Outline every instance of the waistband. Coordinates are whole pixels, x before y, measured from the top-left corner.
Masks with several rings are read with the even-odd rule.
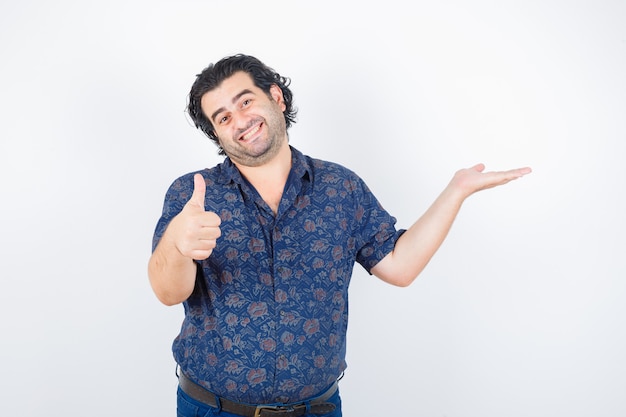
[[[221,409],[226,412],[239,415],[243,417],[297,417],[305,415],[306,413],[315,414],[326,414],[332,412],[336,407],[334,403],[325,402],[337,391],[338,385],[336,381],[331,387],[319,396],[307,401],[286,405],[254,405],[236,402],[223,398],[217,396],[203,387],[186,377],[184,373],[180,372],[179,379],[179,385],[182,391],[197,401],[212,407]]]

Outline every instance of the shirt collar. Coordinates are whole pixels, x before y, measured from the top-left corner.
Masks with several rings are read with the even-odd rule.
[[[291,175],[295,178],[301,178],[309,181],[312,177],[312,168],[306,157],[294,147],[290,146],[292,157]],[[218,165],[219,173],[216,181],[223,184],[233,182],[241,186],[245,181],[235,165],[229,157],[226,157],[223,163]]]

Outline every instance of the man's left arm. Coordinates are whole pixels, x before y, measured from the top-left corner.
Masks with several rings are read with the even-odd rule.
[[[465,199],[476,192],[508,183],[531,172],[529,167],[505,171],[483,172],[485,167],[482,163],[472,167],[457,171],[447,186],[427,210],[398,240],[393,250],[371,269],[371,273],[384,281],[394,285],[403,287],[410,285],[426,266],[445,239]]]

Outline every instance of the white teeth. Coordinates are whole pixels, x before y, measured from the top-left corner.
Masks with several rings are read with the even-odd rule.
[[[243,140],[247,140],[248,139],[258,132],[260,128],[260,125],[257,125],[253,130],[247,133],[247,134],[242,137]]]

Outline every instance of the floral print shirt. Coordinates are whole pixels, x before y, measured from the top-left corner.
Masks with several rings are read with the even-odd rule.
[[[213,168],[200,171],[207,183],[205,208],[220,215],[222,233],[210,257],[198,263],[197,281],[193,293],[184,303],[185,317],[179,334],[173,344],[174,358],[188,377],[221,397],[253,404],[286,403],[303,400],[318,394],[335,381],[345,369],[346,335],[348,316],[348,288],[355,261],[368,271],[391,251],[403,230],[395,230],[395,219],[384,210],[362,180],[355,173],[337,164],[308,157],[292,147],[292,166],[276,216],[228,158]],[[171,219],[179,213],[192,194],[194,171],[173,182],[166,194],[162,215],[156,227],[153,242],[154,249]]]

